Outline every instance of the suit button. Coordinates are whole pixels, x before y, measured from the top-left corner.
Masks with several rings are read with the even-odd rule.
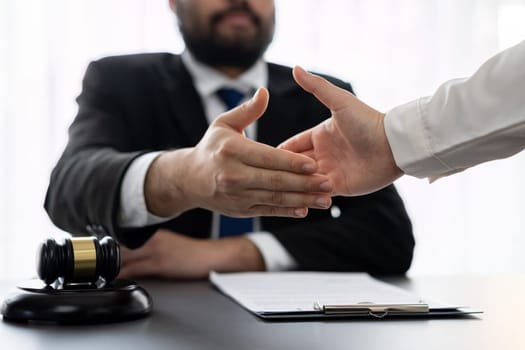
[[[335,205],[333,205],[330,209],[331,216],[334,218],[339,218],[341,215],[341,211],[339,207]]]

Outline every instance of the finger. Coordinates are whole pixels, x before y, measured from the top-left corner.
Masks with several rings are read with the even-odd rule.
[[[224,124],[239,132],[243,132],[244,129],[262,116],[267,107],[269,99],[269,91],[265,88],[259,88],[251,99],[229,111],[222,114],[215,120],[215,124]]]
[[[249,198],[252,203],[257,203],[256,206],[266,206],[286,208],[305,208],[326,209],[330,207],[332,202],[330,193],[311,193],[289,192],[273,191],[255,190],[251,190],[246,192],[245,198]]]
[[[303,153],[306,151],[313,149],[312,132],[313,128],[302,132],[290,138],[279,145],[278,148],[286,150],[297,153]]]
[[[243,151],[239,155],[240,161],[247,165],[263,169],[278,170],[302,174],[310,174],[317,171],[317,165],[315,161],[309,157],[286,150],[275,148],[261,143],[246,139],[246,141],[243,146]]]
[[[308,212],[308,208],[288,208],[271,206],[261,205],[256,205],[256,206],[251,207],[249,217],[261,216],[282,217],[295,218],[303,218],[307,216]]]
[[[354,95],[347,91],[334,85],[323,78],[308,72],[296,65],[293,70],[293,75],[295,80],[303,89],[312,94],[322,103],[333,112],[345,107],[350,103],[357,100]]]
[[[262,169],[257,169],[246,173],[247,179],[241,183],[242,179],[239,182],[244,188],[256,190],[267,190],[285,192],[297,192],[310,193],[314,192],[329,193],[333,190],[328,178],[326,176],[318,174],[308,175],[300,175],[281,171],[277,171]]]
[[[301,153],[302,154],[310,158],[315,159],[315,153],[313,149],[309,150],[307,150]]]
[[[256,205],[250,208],[246,216],[249,217],[267,216],[272,217],[280,217],[299,218],[303,218],[307,216],[308,212],[308,207],[289,207],[291,208],[284,207],[280,207],[265,205]]]

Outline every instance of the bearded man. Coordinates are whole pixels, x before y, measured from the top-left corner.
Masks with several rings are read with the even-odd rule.
[[[289,137],[322,121],[319,116],[330,116],[329,110],[294,83],[290,68],[265,62],[262,57],[273,37],[275,22],[275,6],[272,0],[169,0],[187,49],[180,55],[165,53],[142,54],[103,58],[90,64],[84,78],[78,113],[70,128],[68,145],[52,173],[45,204],[49,216],[57,226],[74,234],[112,234],[122,245],[121,277],[155,276],[169,278],[205,278],[210,271],[264,271],[289,270],[362,271],[379,274],[405,272],[410,266],[414,245],[411,224],[402,202],[393,185],[366,196],[347,198],[330,198],[331,184],[316,172],[316,163],[310,158],[273,148]],[[327,76],[334,84],[351,91],[351,85]]]

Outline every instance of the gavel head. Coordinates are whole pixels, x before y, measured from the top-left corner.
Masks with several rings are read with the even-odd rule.
[[[46,240],[40,245],[37,256],[37,271],[39,278],[49,285],[59,278],[63,278],[63,283],[95,283],[99,278],[103,278],[107,283],[115,279],[119,272],[120,268],[120,250],[117,242],[108,236],[100,240],[93,237],[72,238],[66,239],[60,243],[51,238]]]

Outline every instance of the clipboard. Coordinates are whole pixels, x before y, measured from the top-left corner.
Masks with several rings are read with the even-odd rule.
[[[209,280],[223,293],[252,313],[265,320],[353,318],[362,318],[379,319],[395,317],[455,317],[482,313],[482,311],[470,308],[427,301],[396,286],[377,280],[364,273],[288,272],[263,272],[229,273],[225,274],[212,272]]]
[[[370,304],[368,305],[356,304],[354,305],[319,305],[319,310],[303,312],[294,311],[286,312],[254,312],[258,317],[268,320],[320,319],[353,318],[368,318],[372,319],[395,318],[411,317],[412,318],[457,317],[484,313],[482,310],[467,307],[439,306],[437,305],[432,307],[427,304]]]

